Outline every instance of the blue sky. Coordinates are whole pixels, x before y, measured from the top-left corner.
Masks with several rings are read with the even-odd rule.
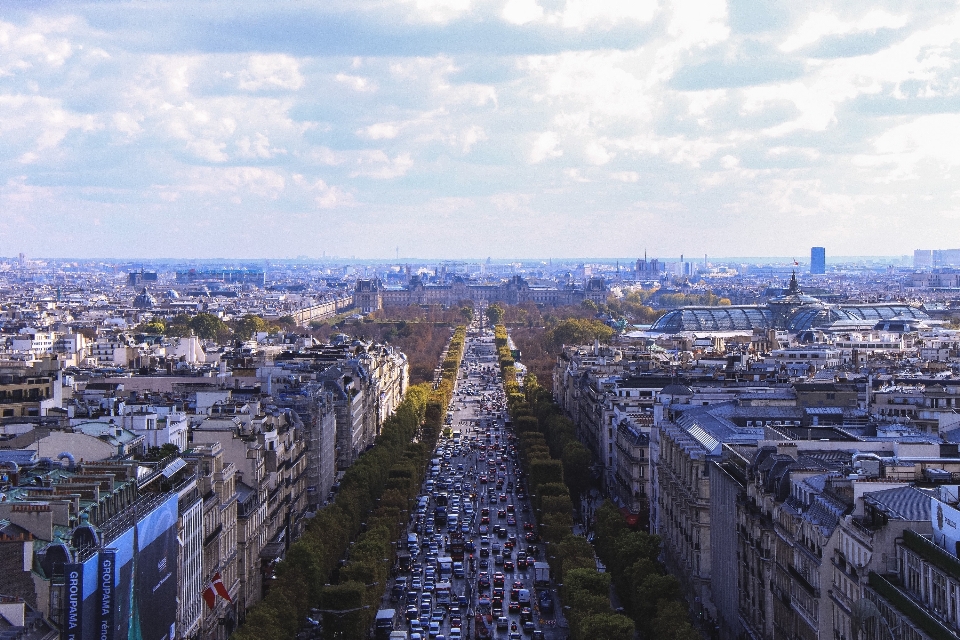
[[[826,245],[829,255],[881,255],[960,246],[960,10],[956,2],[789,2],[781,0],[332,0],[305,2],[138,1],[20,2],[0,6],[0,255],[155,257],[395,256],[450,257],[539,257],[677,255],[807,255],[811,245]]]

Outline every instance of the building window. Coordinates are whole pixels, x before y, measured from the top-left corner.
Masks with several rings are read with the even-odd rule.
[[[936,572],[932,572],[932,603],[935,610],[941,614],[946,612],[946,580],[944,576]]]

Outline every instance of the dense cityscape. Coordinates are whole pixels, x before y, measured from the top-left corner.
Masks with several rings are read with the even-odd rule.
[[[960,250],[918,250],[913,257],[836,259],[814,246],[808,259],[637,258],[613,260],[348,261],[337,259],[242,262],[0,259],[0,588],[3,637],[18,638],[446,638],[895,638],[936,640],[960,635]]]

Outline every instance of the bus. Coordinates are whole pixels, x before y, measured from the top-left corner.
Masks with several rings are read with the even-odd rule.
[[[459,536],[451,537],[448,549],[451,558],[455,561],[463,562],[464,558],[464,541],[462,535],[457,535]]]

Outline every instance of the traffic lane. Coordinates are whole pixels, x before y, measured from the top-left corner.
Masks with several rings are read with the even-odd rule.
[[[500,433],[502,446],[487,454],[496,453],[498,459],[506,450],[507,444],[506,433],[501,420],[494,421],[490,417],[490,412],[481,408],[480,403],[471,404],[468,408],[456,410],[457,417],[464,417],[467,421],[462,426],[461,433],[468,437],[472,435],[482,436],[481,430],[476,427],[478,418],[483,418],[493,424],[490,433]],[[479,450],[463,449],[468,452],[451,457],[448,469],[455,469],[458,464],[471,465],[475,470],[470,482],[481,496],[481,500],[489,502],[485,493],[481,493],[482,486],[476,480],[483,466],[479,464]],[[466,389],[461,389],[462,395],[461,399],[482,399],[486,396],[487,404],[492,404],[494,412],[503,410],[502,403],[502,394],[497,394],[489,384],[485,384],[481,394],[465,394]],[[514,571],[505,573],[505,582],[520,581],[533,592],[529,571]],[[458,594],[473,590],[471,583],[472,577],[454,578],[454,589]],[[512,458],[507,460],[502,471],[506,483],[517,477],[517,466]],[[529,522],[529,518],[521,510],[516,519],[518,525],[510,528],[516,534],[519,545],[524,523]],[[506,490],[502,492],[509,496],[508,500],[516,505],[521,502],[516,498],[516,487],[513,491]],[[509,620],[516,621],[519,627],[520,613],[511,613],[508,608],[504,613]],[[473,523],[477,522],[478,508],[471,519]],[[449,620],[445,620],[444,631],[449,629]],[[499,492],[495,504],[500,505]],[[515,482],[517,488],[520,484]]]

